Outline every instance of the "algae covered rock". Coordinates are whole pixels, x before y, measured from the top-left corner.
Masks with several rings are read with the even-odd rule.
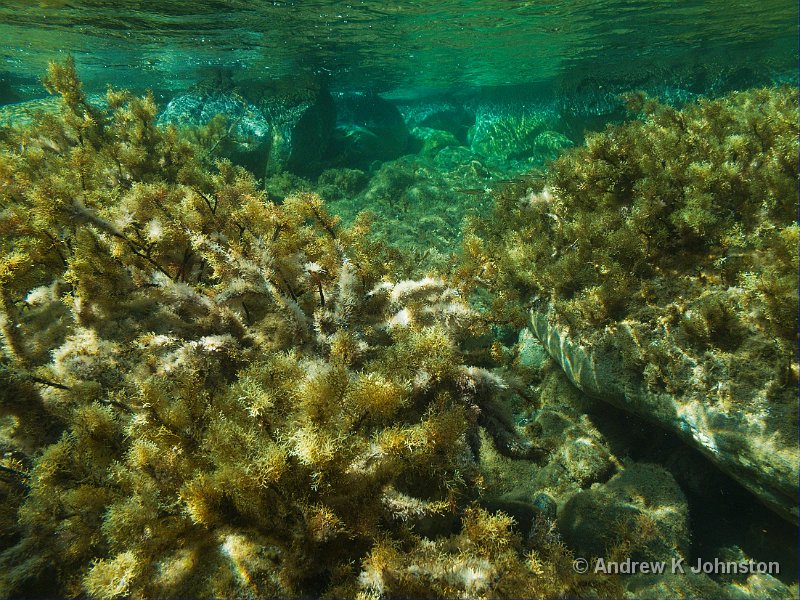
[[[267,176],[286,170],[303,175],[314,174],[318,172],[325,152],[331,140],[336,119],[336,109],[330,93],[324,86],[312,81],[295,87],[288,84],[264,91],[258,105],[271,127],[271,134],[269,158],[267,165]]]
[[[332,161],[338,164],[361,168],[368,167],[371,162],[391,160],[400,156],[406,151],[409,140],[408,128],[398,108],[392,103],[375,94],[343,94],[335,97],[336,115],[336,126],[329,153]]]
[[[59,113],[61,105],[60,98],[56,95],[52,95],[45,97],[25,100],[0,106],[0,126],[24,126],[32,123],[37,114],[50,114],[55,115]],[[87,94],[86,101],[91,105],[100,108],[106,106],[106,98],[101,94]]]
[[[211,128],[203,134],[208,139],[205,145],[213,147],[218,156],[224,156],[259,176],[289,171],[299,174],[314,173],[328,144],[335,119],[335,110],[330,94],[323,87],[310,85],[288,92],[280,87],[248,92],[246,98],[244,93],[231,89],[199,89],[172,99],[158,117],[159,125],[172,124],[186,129]]]
[[[544,107],[488,104],[479,107],[474,125],[469,129],[468,140],[472,150],[483,157],[497,162],[524,165],[528,167],[541,164],[546,160],[554,159],[562,149],[572,145],[571,140],[557,130],[561,125],[559,116],[549,107]]]
[[[425,156],[406,155],[394,160],[384,162],[374,170],[368,179],[361,169],[329,169],[319,176],[317,189],[331,204],[332,208],[347,221],[355,218],[357,214],[367,211],[376,215],[372,231],[383,240],[414,253],[421,259],[417,263],[429,262],[425,268],[439,267],[458,246],[464,217],[480,209],[486,196],[478,186],[485,185],[485,177],[476,174],[469,164],[456,163],[450,171]],[[453,148],[448,146],[437,154],[437,158]],[[478,192],[467,194],[463,190]]]
[[[508,380],[524,381],[526,387],[519,390],[517,401],[509,404],[513,411],[515,421],[528,437],[548,450],[540,461],[528,463],[498,455],[487,441],[482,448],[480,455],[486,490],[485,497],[516,517],[523,531],[535,537],[546,522],[552,524],[555,520],[557,509],[570,501],[576,494],[607,482],[618,472],[622,464],[611,449],[611,440],[601,433],[586,412],[588,398],[573,386],[535,338],[521,335],[515,349],[509,349],[507,357],[512,374]],[[597,523],[598,530],[604,528],[614,533],[614,525]],[[524,506],[530,516],[522,518]]]
[[[269,152],[271,127],[258,108],[233,91],[214,91],[188,93],[173,98],[164,108],[158,117],[157,123],[162,126],[170,124],[180,128],[199,128],[207,126],[214,121],[214,127],[218,130],[217,135],[220,154],[258,173],[263,172]]]
[[[469,130],[475,123],[475,114],[473,110],[461,104],[447,101],[419,101],[404,104],[399,107],[407,124],[413,129],[417,127],[449,132],[462,144],[466,144]]]
[[[465,240],[468,258],[465,273],[488,283],[495,292],[497,314],[522,323],[529,308],[531,328],[574,383],[585,391],[678,433],[775,511],[790,520],[797,521],[796,485],[800,460],[796,441],[798,369],[796,359],[798,271],[796,208],[798,138],[796,92],[786,87],[738,92],[717,100],[703,100],[678,111],[636,96],[628,99],[641,118],[587,138],[586,146],[567,153],[553,163],[546,174],[514,183],[497,196],[497,211],[492,223],[477,224]]]
[[[444,148],[461,145],[458,139],[451,133],[447,131],[423,127],[415,127],[411,130],[412,142],[414,149],[418,149],[417,153],[426,156],[435,157],[438,152]]]
[[[666,561],[687,557],[690,544],[686,498],[671,475],[658,465],[630,464],[605,484],[597,484],[576,494],[562,507],[558,518],[559,528],[568,544],[584,556],[606,556],[620,546],[626,547],[623,555],[634,560]]]
[[[351,198],[359,194],[368,185],[369,179],[365,172],[357,169],[339,168],[341,169],[329,169],[322,172],[318,178],[317,183],[317,188],[320,194],[325,198],[331,200],[337,200],[345,198]]]
[[[775,437],[775,425],[755,418],[747,418],[745,413],[709,403],[700,392],[695,398],[675,396],[669,393],[656,393],[640,382],[637,387],[621,366],[620,354],[612,349],[591,350],[573,343],[549,324],[543,316],[534,314],[532,318],[533,329],[546,346],[552,357],[561,364],[570,379],[584,391],[645,418],[676,433],[688,443],[699,449],[717,465],[757,496],[766,504],[790,520],[796,520],[797,506],[792,501],[798,462],[797,450],[788,440]],[[787,421],[793,419],[791,406],[781,411]]]
[[[704,573],[695,573],[687,568],[685,573],[672,573],[640,575],[633,576],[626,582],[625,587],[629,597],[640,598],[671,600],[675,598],[731,598],[736,597]],[[759,596],[745,594],[742,598],[758,598]],[[775,595],[768,598],[789,598],[790,596]],[[786,586],[780,585],[782,589],[786,590]]]
[[[49,113],[57,113],[60,107],[60,102],[59,98],[55,96],[16,102],[0,106],[0,126],[21,126],[30,124],[36,112]]]

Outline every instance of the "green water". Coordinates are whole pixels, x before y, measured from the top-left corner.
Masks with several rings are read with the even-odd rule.
[[[647,1],[501,2],[497,1],[333,2],[329,1],[265,2],[196,2],[173,0],[165,2],[41,0],[10,0],[0,5],[0,105],[43,96],[40,78],[50,60],[72,54],[87,91],[101,94],[109,84],[139,91],[153,89],[160,106],[200,84],[234,89],[252,98],[277,81],[285,87],[321,84],[334,93],[379,93],[381,97],[398,103],[407,119],[434,101],[466,107],[470,114],[461,142],[472,142],[474,130],[499,114],[529,112],[546,116],[548,129],[581,144],[584,133],[625,118],[620,93],[641,90],[677,106],[700,96],[717,96],[732,90],[796,80],[798,4],[788,1]],[[357,197],[333,203],[336,211],[349,219],[363,209],[375,210],[401,245],[430,247],[447,252],[458,246],[463,216],[490,204],[486,196],[453,194],[452,189],[495,189],[494,182],[513,177],[554,157],[554,153],[523,148],[512,157],[499,149],[449,159],[450,166],[475,159],[488,163],[487,179],[453,177],[441,164],[429,165],[429,171],[444,174],[438,188],[447,190],[420,215]],[[356,166],[329,161],[306,174],[313,180],[325,166]],[[420,227],[418,220],[432,214],[434,221]],[[263,177],[262,165],[244,164]]]
[[[797,366],[783,333],[793,327],[786,300],[796,294],[796,222],[784,212],[796,183],[793,102],[778,103],[798,85],[798,3],[790,0],[422,0],[406,1],[0,0],[0,494],[0,597],[360,597],[503,597],[509,589],[560,597],[797,597],[797,505],[784,493],[794,482]],[[575,577],[573,557],[630,556],[775,562],[781,571],[767,576]],[[87,97],[65,110],[41,83],[51,60],[66,66],[72,56]],[[580,260],[559,263],[561,279],[585,277],[586,288],[552,283],[551,330],[542,328],[540,272],[580,252]],[[152,92],[157,106],[130,103],[104,114],[106,86]],[[673,262],[637,262],[631,280],[612,270],[645,247],[651,258],[678,248]],[[769,89],[717,131],[708,124],[757,86]],[[642,92],[670,107],[652,116],[625,106],[627,92]],[[665,155],[605,127],[633,120]],[[765,209],[715,235],[713,226],[763,202]],[[185,158],[165,125],[175,125],[195,153]],[[196,133],[219,111],[226,133]],[[722,99],[701,118],[691,112],[698,99]],[[590,158],[582,154],[592,133],[604,131]],[[228,159],[250,172],[234,176],[217,158]],[[696,404],[681,404],[696,388],[709,392]],[[371,229],[346,229],[371,212]],[[559,169],[560,191],[541,182]],[[571,164],[555,160],[573,151],[582,158]],[[780,144],[762,133],[781,128]],[[617,233],[620,247],[599,246]]]
[[[787,0],[640,1],[504,2],[495,1],[333,2],[329,1],[265,2],[234,1],[200,2],[169,0],[165,2],[45,0],[6,0],[0,7],[0,82],[7,97],[39,95],[35,85],[49,59],[67,53],[74,54],[88,86],[103,87],[107,83],[172,91],[185,88],[214,69],[228,70],[236,80],[260,80],[305,74],[325,77],[333,90],[366,89],[403,97],[484,87],[534,85],[545,91],[573,91],[589,78],[599,85],[658,81],[691,87],[698,93],[714,87],[733,74],[739,86],[793,76],[797,61],[797,3]]]

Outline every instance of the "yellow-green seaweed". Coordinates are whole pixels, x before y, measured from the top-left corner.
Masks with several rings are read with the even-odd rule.
[[[564,548],[525,548],[510,530],[514,520],[471,507],[458,534],[458,516],[476,500],[478,429],[484,429],[503,455],[535,459],[541,451],[519,435],[499,404],[506,384],[492,372],[467,363],[463,343],[486,327],[455,289],[439,278],[401,279],[391,252],[369,239],[365,218],[344,229],[315,194],[300,191],[272,204],[249,173],[211,156],[171,127],[156,127],[154,100],[109,89],[106,109],[87,104],[72,62],[51,66],[45,85],[62,95],[61,113],[40,116],[29,126],[0,131],[0,278],[2,285],[3,448],[16,458],[3,462],[3,522],[9,526],[0,558],[0,596],[268,597],[382,595],[368,575],[383,547],[403,548],[389,572],[403,572],[417,550],[457,536],[461,551],[436,557],[426,583],[412,588],[423,595],[440,593],[454,569],[480,559],[483,571],[505,575],[491,585],[511,595],[549,595],[565,586],[548,560],[563,564]],[[433,540],[413,531],[424,523]],[[386,596],[405,588],[386,586]],[[470,579],[455,584],[469,590]]]
[[[497,193],[495,214],[488,220],[475,220],[465,237],[464,289],[477,284],[493,291],[492,314],[500,322],[529,323],[570,377],[582,389],[676,431],[785,518],[797,521],[796,487],[798,458],[796,445],[797,401],[798,226],[796,221],[798,134],[797,91],[786,86],[738,92],[675,109],[634,94],[627,100],[639,119],[587,137],[586,146],[569,151],[551,164],[545,174],[533,174]]]

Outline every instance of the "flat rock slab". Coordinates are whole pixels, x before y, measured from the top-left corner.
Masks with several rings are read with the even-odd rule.
[[[578,339],[572,339],[563,333],[541,313],[531,312],[531,329],[549,353],[560,365],[570,380],[582,391],[676,433],[687,443],[696,448],[778,514],[793,523],[798,523],[797,485],[800,456],[796,442],[792,444],[770,427],[769,422],[760,412],[763,408],[755,401],[751,412],[739,405],[732,409],[718,403],[704,402],[696,396],[683,397],[653,390],[623,370],[621,357],[612,344],[589,349]]]

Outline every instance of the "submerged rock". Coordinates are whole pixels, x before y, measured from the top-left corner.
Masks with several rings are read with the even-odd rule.
[[[364,171],[356,169],[338,168],[340,169],[329,169],[321,173],[317,181],[317,188],[320,194],[325,198],[329,200],[340,200],[344,198],[352,198],[359,194],[369,184],[369,179]]]
[[[374,161],[381,160],[376,157],[386,155],[381,138],[368,128],[352,124],[335,127],[328,158],[332,164],[339,166],[357,166],[365,169],[370,167]]]
[[[648,464],[630,464],[606,483],[596,485],[573,496],[561,509],[558,520],[560,530],[568,544],[584,556],[607,556],[617,548],[626,548],[622,553],[633,560],[669,560],[687,557],[690,545],[688,522],[688,508],[685,496],[671,475],[660,466]]]
[[[702,452],[716,465],[757,496],[761,501],[786,519],[797,522],[797,474],[799,453],[796,442],[777,435],[772,421],[759,417],[755,410],[758,405],[745,406],[714,401],[698,389],[691,393],[675,394],[665,390],[657,390],[623,367],[619,349],[612,346],[588,348],[553,325],[541,314],[533,312],[531,320],[532,329],[553,358],[559,363],[571,381],[583,391],[633,413],[676,433],[685,441]],[[793,419],[792,414],[786,414],[786,420]],[[772,409],[777,410],[780,406],[773,404]]]
[[[539,492],[534,497],[532,501],[532,505],[539,510],[542,515],[548,519],[555,520],[557,513],[557,505],[555,500],[548,494],[544,492]]]
[[[385,161],[399,157],[406,151],[409,140],[409,131],[398,109],[395,105],[375,94],[344,94],[336,97],[336,107],[337,121],[329,153],[329,159],[333,164],[354,167],[368,167],[372,161]]]
[[[33,121],[35,115],[39,113],[57,115],[60,110],[60,98],[57,96],[47,96],[47,97],[32,99],[8,104],[0,105],[0,126],[23,126],[30,125]],[[106,100],[104,95],[100,94],[87,95],[87,101],[91,106],[102,108],[106,107]]]
[[[327,89],[319,86],[308,86],[300,89],[294,89],[289,93],[273,93],[265,96],[259,104],[260,108],[272,127],[271,132],[269,159],[266,168],[268,176],[285,170],[304,175],[319,173],[321,161],[331,139],[336,118],[336,109],[331,96]]]
[[[258,176],[269,175],[286,171],[302,174],[314,173],[328,144],[335,119],[335,110],[330,94],[323,88],[293,90],[289,93],[266,90],[254,104],[235,91],[198,91],[179,96],[170,101],[158,118],[158,125],[173,124],[179,127],[197,128],[207,126],[218,115],[224,117],[223,130],[217,134],[221,142],[213,146],[218,153],[235,163],[246,167]]]
[[[462,144],[466,144],[469,129],[475,124],[475,112],[464,106],[449,102],[417,102],[399,107],[406,121],[410,128],[421,127],[449,132]]]
[[[207,126],[218,114],[225,118],[225,122],[220,124],[223,129],[219,134],[220,142],[215,148],[221,155],[257,173],[262,173],[268,156],[270,145],[271,127],[259,109],[231,90],[222,92],[192,92],[175,97],[166,106],[158,117],[157,124],[162,126],[170,124],[180,128],[198,128]]]
[[[411,130],[411,134],[413,149],[419,154],[426,157],[435,157],[439,152],[445,148],[457,146],[461,145],[460,141],[451,132],[442,130],[425,127],[415,127]]]
[[[469,129],[468,140],[473,151],[492,161],[517,165],[537,166],[556,157],[561,150],[572,145],[572,141],[557,130],[564,127],[558,114],[550,107],[544,106],[535,107],[523,105],[502,106],[498,105],[484,105],[478,108],[475,124]]]
[[[636,95],[628,98],[630,110],[643,112],[641,118],[589,137],[585,146],[566,152],[550,165],[543,182],[534,175],[519,178],[499,192],[496,214],[480,226],[479,240],[469,246],[477,278],[489,264],[498,268],[489,285],[496,287],[495,314],[518,318],[517,308],[530,313],[532,330],[575,385],[586,392],[677,434],[787,520],[798,522],[797,482],[800,459],[797,444],[797,242],[797,90],[778,88],[743,92],[676,110]]]

